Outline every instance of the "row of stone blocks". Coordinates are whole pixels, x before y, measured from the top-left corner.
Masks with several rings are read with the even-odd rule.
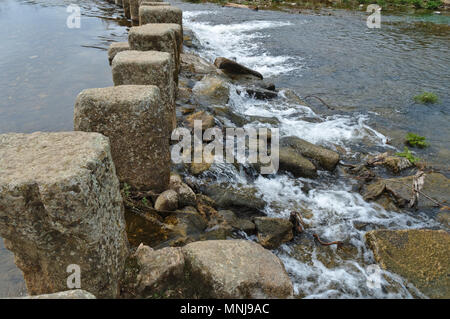
[[[119,293],[119,281],[129,249],[125,230],[124,211],[119,182],[126,182],[138,189],[149,189],[160,192],[167,188],[170,175],[170,134],[176,123],[175,114],[175,95],[182,41],[181,22],[162,24],[171,21],[158,20],[159,24],[141,26],[130,31],[129,50],[117,54],[112,61],[114,87],[84,90],[76,99],[74,114],[74,132],[19,134],[0,134],[0,234],[5,240],[6,247],[15,253],[16,264],[23,271],[29,294],[39,294],[67,290],[68,265],[76,265],[81,271],[82,287],[98,297],[117,297]],[[122,0],[124,7],[128,0]]]
[[[160,21],[165,21],[168,23],[174,23],[181,24],[182,16],[182,10],[176,7],[171,7],[169,3],[161,0],[117,0],[114,2],[118,5],[123,7],[125,16],[135,22],[139,22],[140,26],[149,23],[160,23]]]

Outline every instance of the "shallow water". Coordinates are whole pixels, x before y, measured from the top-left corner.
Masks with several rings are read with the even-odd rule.
[[[365,26],[365,14],[335,11],[333,16],[296,15],[279,12],[241,10],[208,4],[175,3],[184,10],[184,25],[193,29],[201,43],[200,54],[212,61],[218,56],[232,57],[262,73],[279,87],[293,88],[300,96],[316,94],[338,109],[333,112],[311,99],[311,107],[281,102],[273,103],[257,101],[243,95],[231,94],[229,106],[236,112],[249,115],[274,116],[280,120],[281,135],[296,135],[312,142],[334,147],[338,145],[348,150],[348,159],[357,158],[359,152],[385,151],[393,148],[386,143],[390,138],[394,147],[401,147],[401,139],[409,130],[426,136],[432,146],[418,154],[436,165],[448,165],[450,137],[449,124],[450,92],[449,16],[395,16],[383,17],[381,30],[370,30]],[[127,22],[121,17],[122,10],[104,1],[29,1],[7,0],[0,3],[0,34],[6,50],[0,50],[0,133],[72,130],[73,106],[76,96],[82,89],[113,85],[105,50],[112,41],[126,41]],[[355,227],[354,221],[371,223],[379,227],[400,228],[441,227],[420,212],[410,215],[388,212],[374,205],[364,202],[361,196],[351,191],[351,183],[340,178],[339,174],[322,173],[319,182],[292,178],[286,175],[274,177],[261,176],[251,179],[231,167],[218,165],[212,173],[217,180],[238,181],[244,185],[255,186],[268,204],[265,212],[270,215],[287,217],[292,209],[307,208],[314,212],[307,220],[313,230],[325,238],[350,242],[354,250],[349,258],[337,254],[331,265],[326,263],[328,253],[313,246],[308,253],[298,251],[298,242],[283,246],[276,251],[285,264],[294,284],[297,296],[310,298],[319,297],[420,297],[420,293],[395,275],[386,273],[382,289],[369,289],[365,283],[369,275],[367,266],[373,263],[371,253],[364,246],[363,232]],[[23,287],[20,271],[13,266],[11,254],[0,246],[0,296],[18,295]],[[82,6],[81,29],[67,29],[65,22],[67,17],[66,6],[75,2]],[[432,106],[417,105],[411,99],[423,89],[439,94],[442,103]],[[320,117],[321,123],[307,122],[306,117]],[[304,192],[305,184],[312,190]]]

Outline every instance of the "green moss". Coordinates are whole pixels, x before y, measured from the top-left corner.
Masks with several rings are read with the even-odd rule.
[[[439,100],[436,94],[431,92],[423,92],[422,94],[418,95],[415,96],[414,99],[417,103],[427,104],[432,103],[437,103]]]
[[[414,156],[410,150],[405,145],[404,150],[404,151],[400,153],[396,153],[397,156],[403,157],[407,159],[413,164],[414,164],[420,161],[420,158]]]
[[[426,138],[413,133],[408,133],[406,136],[406,143],[411,146],[413,147],[417,147],[424,148],[428,146],[428,143],[424,140],[426,140]]]

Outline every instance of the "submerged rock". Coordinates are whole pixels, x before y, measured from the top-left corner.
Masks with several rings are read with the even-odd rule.
[[[190,282],[195,283],[195,290],[198,298],[290,298],[293,294],[293,287],[281,261],[272,253],[254,242],[242,240],[228,240],[224,241],[208,241],[192,243],[182,248],[185,257],[185,261],[189,276]]]
[[[292,150],[314,162],[317,166],[330,171],[334,170],[334,169],[339,161],[339,155],[338,153],[317,145],[315,145],[297,137],[293,136],[288,136],[280,139],[280,145],[291,148]]]
[[[278,97],[278,93],[275,91],[262,88],[254,87],[249,87],[244,89],[246,90],[246,91],[250,96],[255,98],[256,99],[265,100],[269,100]]]
[[[391,203],[398,207],[405,207],[411,199],[412,195],[411,189],[413,184],[414,176],[404,177],[378,180],[368,185],[363,191],[363,196],[365,200],[373,200],[378,201],[381,199],[390,199],[385,205]],[[425,175],[424,184],[421,191],[428,196],[441,203],[450,202],[450,180],[440,173],[430,173]],[[419,193],[418,208],[431,208],[436,206],[435,203]]]
[[[209,75],[205,75],[201,81],[197,82],[193,88],[193,92],[195,96],[199,103],[206,106],[215,105],[224,105],[228,102],[229,96],[229,87],[227,82],[222,78],[217,76]]]
[[[238,63],[232,60],[223,57],[219,57],[214,61],[214,65],[218,68],[223,70],[227,73],[236,74],[240,74],[244,75],[247,74],[255,76],[261,79],[263,79],[263,78],[262,74],[249,68]]]
[[[288,220],[281,218],[257,217],[253,220],[256,226],[258,239],[259,243],[264,247],[268,249],[274,249],[284,243],[291,241],[293,238],[293,224]]]
[[[201,127],[203,131],[204,131],[215,126],[215,120],[213,116],[208,113],[204,111],[200,111],[186,117],[186,121],[187,127],[194,129],[194,121],[201,121]]]
[[[373,251],[375,259],[380,266],[403,277],[409,281],[423,293],[431,298],[450,298],[450,286],[449,282],[450,264],[450,235],[444,231],[410,229],[412,230],[377,230],[366,233],[366,239],[369,246]]]
[[[279,169],[290,172],[296,177],[300,177],[313,178],[317,176],[316,168],[312,162],[305,158],[293,149],[289,147],[280,147],[279,152]]]

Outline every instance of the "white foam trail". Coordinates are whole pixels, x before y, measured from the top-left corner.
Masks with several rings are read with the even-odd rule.
[[[270,28],[278,28],[291,25],[291,22],[259,21],[251,21],[234,24],[223,24],[213,25],[207,22],[201,22],[193,21],[193,17],[208,14],[217,13],[213,11],[201,11],[191,12],[187,11],[184,15],[183,23],[192,30],[202,45],[201,55],[211,61],[220,56],[234,59],[238,62],[258,71],[266,77],[287,73],[300,67],[298,58],[286,56],[272,56],[261,46],[261,39],[267,36],[262,33],[258,32]]]

